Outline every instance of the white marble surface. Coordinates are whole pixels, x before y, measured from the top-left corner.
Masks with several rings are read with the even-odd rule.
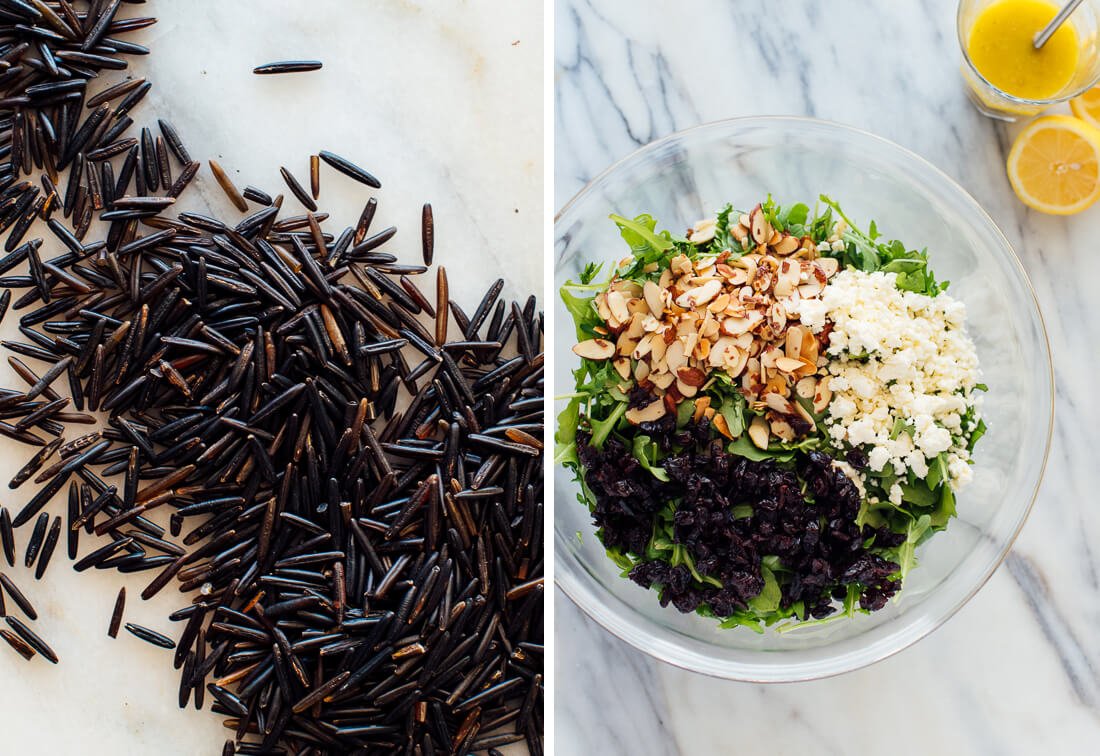
[[[479,0],[459,4],[404,1],[290,0],[155,0],[124,11],[160,16],[161,23],[135,37],[154,51],[134,68],[154,82],[154,90],[133,116],[139,125],[165,116],[175,124],[195,159],[218,158],[242,188],[248,182],[276,193],[284,190],[277,167],[286,164],[302,181],[308,181],[308,154],[327,148],[361,163],[383,181],[375,227],[396,224],[401,230],[389,248],[407,262],[420,261],[419,207],[431,200],[436,218],[436,260],[448,266],[453,297],[473,307],[492,278],[503,274],[513,295],[541,292],[541,222],[543,209],[542,10],[535,4],[502,4]],[[26,663],[5,646],[0,648],[0,755],[57,756],[110,754],[205,755],[219,753],[227,733],[217,715],[176,709],[177,674],[171,667],[171,653],[148,646],[124,632],[112,642],[105,632],[118,586],[124,581],[130,595],[126,618],[175,635],[182,629],[165,618],[186,600],[169,589],[148,603],[137,596],[153,575],[121,576],[91,571],[77,575],[67,563],[62,542],[44,579],[38,583],[21,566],[9,571],[34,602],[41,616],[34,628],[52,644],[62,660],[55,668],[39,658]],[[354,223],[370,191],[328,169],[323,172],[320,205],[334,214],[329,228]],[[319,58],[325,62],[321,72],[277,77],[253,76],[254,65],[288,58]],[[183,206],[232,213],[205,166]],[[5,440],[0,441],[0,480],[7,481],[30,454],[25,447]],[[13,493],[4,487],[0,502],[18,510],[36,488],[29,484]],[[0,385],[18,385],[5,360],[0,367]],[[16,333],[17,318],[9,314],[1,331],[5,339]],[[17,533],[20,559],[31,526]],[[49,509],[63,513],[60,500]],[[286,208],[301,211],[291,198]]]
[[[560,206],[605,166],[655,138],[699,123],[738,115],[795,113],[839,121],[874,131],[926,157],[962,184],[1000,224],[1028,268],[1042,305],[1056,362],[1058,420],[1047,475],[1034,512],[1006,563],[976,597],[942,628],[907,651],[864,670],[821,682],[771,687],[719,681],[654,662],[586,619],[559,590],[556,599],[557,744],[559,753],[644,756],[674,754],[1053,754],[1094,752],[1100,731],[1100,584],[1094,552],[1100,533],[1100,512],[1094,504],[1100,473],[1093,458],[1094,426],[1100,414],[1090,376],[1096,365],[1091,283],[1100,272],[1094,241],[1100,228],[1100,209],[1062,220],[1029,212],[1014,198],[1004,172],[1004,155],[1015,131],[980,117],[964,98],[952,0],[928,0],[920,3],[705,1],[632,3],[610,0],[558,0],[556,11],[555,203]]]

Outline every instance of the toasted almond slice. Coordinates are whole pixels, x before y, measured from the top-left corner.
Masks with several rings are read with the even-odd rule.
[[[715,218],[698,220],[689,231],[686,237],[694,244],[701,245],[711,241],[715,237],[716,223]]]
[[[750,236],[747,228],[740,225],[730,227],[730,235],[739,243],[741,243]]]
[[[707,306],[708,311],[715,313],[724,311],[731,301],[731,296],[729,292],[722,292],[715,299],[710,302]]]
[[[696,399],[693,417],[694,422],[698,422],[704,414],[705,410],[709,408],[711,400],[709,396],[704,395]]]
[[[767,317],[770,326],[777,335],[781,333],[786,326],[787,322],[787,313],[783,304],[779,302],[775,302],[768,308]]]
[[[762,450],[767,450],[769,441],[770,433],[767,421],[763,417],[755,416],[749,426],[748,431],[749,438],[755,446]]]
[[[625,296],[621,291],[613,290],[607,292],[607,303],[611,314],[614,319],[620,323],[625,323],[630,320],[631,314],[626,304],[627,300]]]
[[[779,370],[785,373],[792,374],[802,368],[804,364],[801,360],[784,356],[776,358],[775,367]]]
[[[667,289],[671,284],[673,275],[670,269],[665,269],[659,278],[657,285],[659,289]],[[654,311],[655,315],[660,311]]]
[[[796,411],[799,416],[809,424],[809,431],[812,431],[816,429],[816,424],[811,414],[798,402],[793,402]]]
[[[784,397],[790,396],[790,386],[784,374],[777,372],[771,372],[765,385],[763,390],[766,395],[775,394]]]
[[[795,386],[795,391],[798,396],[804,399],[813,399],[817,388],[817,379],[812,376],[808,376],[799,380]]]
[[[789,255],[795,252],[799,247],[799,240],[795,237],[789,234],[783,234],[778,241],[771,245],[775,254],[783,256]]]
[[[661,287],[652,281],[646,281],[643,287],[643,291],[644,299],[651,313],[659,318],[663,311],[663,303],[661,299]]]
[[[683,340],[685,357],[689,357],[693,353],[699,338],[698,333],[693,331],[686,336]]]
[[[650,333],[658,331],[661,327],[661,322],[651,314],[644,316],[642,323],[644,332]]]
[[[677,376],[680,382],[697,388],[703,386],[706,381],[706,375],[701,369],[694,367],[682,367],[677,370]]]
[[[726,371],[731,377],[735,378],[744,371],[749,358],[748,353],[734,346],[730,346],[725,349],[723,363]]]
[[[803,330],[799,354],[799,358],[816,366],[819,354],[819,342],[812,332],[808,328]]]
[[[805,299],[811,299],[816,297],[820,294],[824,287],[822,283],[818,281],[815,277],[811,276],[809,280],[799,286],[798,289],[800,296]]]
[[[636,360],[642,359],[651,352],[654,339],[660,340],[660,334],[650,334],[650,335],[638,341],[631,355]]]
[[[794,412],[792,403],[780,395],[775,393],[769,393],[764,396],[764,400],[768,408],[780,414],[790,414]]]
[[[706,338],[701,338],[693,351],[692,356],[698,360],[705,363],[709,356],[712,342]]]
[[[597,338],[583,341],[573,346],[572,351],[580,357],[593,360],[606,360],[613,356],[615,352],[615,345],[609,341]]]
[[[646,315],[640,312],[634,312],[624,333],[633,339],[639,339],[644,335],[645,331],[644,326]],[[636,302],[642,300],[630,300]]]
[[[712,407],[707,407],[703,414],[708,421],[713,419],[716,415],[716,410]]]
[[[595,296],[595,301],[598,313],[603,321],[608,322],[611,320],[611,312],[607,304],[606,297],[606,293],[602,292]]]
[[[625,329],[618,338],[616,345],[616,350],[619,355],[626,356],[631,355],[639,344],[639,340],[629,336]]]
[[[821,414],[827,407],[833,395],[832,391],[829,384],[829,378],[826,376],[819,381],[814,395],[813,406],[814,413]]]
[[[635,408],[629,409],[624,413],[627,421],[635,425],[645,422],[651,422],[659,419],[666,414],[666,408],[663,400],[658,399],[640,408]]]
[[[650,336],[651,344],[651,361],[654,365],[661,364],[663,365],[667,348],[669,342],[665,339],[664,334],[654,334]],[[671,334],[671,329],[667,332]]]
[[[761,365],[766,368],[770,368],[775,366],[777,358],[783,354],[777,346],[769,344],[761,353],[760,358]]]
[[[728,424],[723,416],[719,413],[715,413],[711,421],[715,429],[722,435],[731,440],[734,438],[731,433]]]
[[[692,309],[709,302],[718,295],[722,287],[722,283],[716,279],[712,279],[700,286],[689,289],[675,299],[676,304],[686,309]]]
[[[815,263],[820,267],[826,278],[830,278],[838,272],[839,268],[839,260],[832,257],[821,257]]]
[[[652,262],[647,264],[643,268],[643,272],[648,273],[656,272],[660,267],[657,262]]]
[[[650,314],[650,310],[645,299],[636,297],[632,297],[627,302],[628,311],[633,315],[646,315]]]
[[[634,370],[634,376],[636,381],[640,382],[646,380],[650,373],[650,367],[648,362],[644,361],[637,361]]]
[[[649,378],[649,379],[654,385],[663,390],[669,388],[675,380],[675,375],[670,372],[666,372],[658,374],[651,372]]]
[[[688,398],[694,397],[698,391],[697,387],[686,384],[677,378],[676,384],[676,388],[683,397]]]
[[[772,434],[786,442],[792,442],[795,438],[795,434],[791,425],[783,418],[779,416],[775,416],[770,419],[769,426]]]
[[[794,358],[798,358],[801,353],[803,334],[803,330],[800,325],[793,325],[787,329],[785,341],[785,353],[787,357]]]
[[[664,361],[670,371],[675,372],[680,368],[685,366],[687,362],[687,353],[685,350],[683,341],[675,340],[667,348],[664,357]]]
[[[765,244],[772,237],[773,230],[764,215],[760,204],[757,204],[749,214],[749,229],[753,240],[757,245]]]
[[[734,341],[731,337],[723,336],[716,340],[710,350],[708,361],[711,367],[719,367],[723,365],[727,348],[734,346]]]
[[[750,215],[742,213],[738,217],[738,224],[743,227],[747,229],[749,228],[751,224]]]

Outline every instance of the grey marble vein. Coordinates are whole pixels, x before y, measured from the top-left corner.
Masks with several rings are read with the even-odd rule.
[[[1017,130],[983,118],[970,107],[962,87],[953,0],[901,3],[723,0],[557,0],[555,86],[556,203],[559,207],[591,178],[641,144],[701,122],[757,113],[811,115],[868,129],[920,154],[963,185],[999,224],[1027,268],[1044,313],[1056,366],[1058,418],[1044,486],[1012,556],[973,600],[942,628],[912,648],[867,669],[826,681],[768,688],[720,681],[665,666],[633,650],[588,620],[564,597],[557,602],[558,752],[572,754],[925,754],[1091,753],[1100,735],[1100,601],[1096,544],[1100,538],[1100,466],[1096,461],[1096,430],[1100,416],[1094,374],[1098,367],[1095,281],[1100,280],[1100,208],[1064,220],[1029,211],[1015,198],[1005,175],[1004,162]]]

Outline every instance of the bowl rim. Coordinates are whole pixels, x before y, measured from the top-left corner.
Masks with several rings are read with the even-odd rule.
[[[808,127],[849,134],[896,151],[957,192],[971,207],[977,219],[992,230],[994,237],[1008,253],[1010,265],[1014,267],[1030,295],[1045,350],[1050,410],[1038,474],[1022,513],[1000,552],[973,586],[937,617],[910,632],[895,648],[881,641],[873,653],[852,660],[847,666],[825,669],[821,661],[811,664],[807,672],[780,677],[760,675],[763,665],[750,666],[742,662],[727,663],[721,670],[695,665],[685,659],[664,658],[642,643],[648,633],[634,630],[589,589],[578,582],[564,579],[555,568],[554,583],[581,612],[615,637],[657,661],[691,672],[732,681],[774,684],[809,681],[829,678],[868,667],[909,648],[941,627],[979,592],[1004,562],[1028,519],[1041,489],[1049,458],[1055,424],[1056,390],[1054,366],[1048,331],[1037,294],[1021,260],[1002,230],[974,197],[948,174],[918,154],[890,140],[860,128],[834,121],[804,116],[778,115],[754,115],[727,118],[706,122],[665,135],[638,148],[616,161],[592,178],[563,205],[554,216],[556,242],[558,224],[566,213],[606,178],[627,164],[672,142],[702,131],[742,126],[784,125],[790,127]],[[555,527],[554,561],[556,565],[561,540]],[[558,268],[560,260],[554,259],[554,270]]]

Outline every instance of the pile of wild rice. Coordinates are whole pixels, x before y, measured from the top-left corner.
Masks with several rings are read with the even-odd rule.
[[[129,136],[132,109],[150,89],[146,81],[131,78],[90,94],[93,79],[147,50],[117,38],[156,19],[118,19],[121,0],[0,0],[0,199],[0,232],[8,233],[0,269],[0,309],[20,312],[21,341],[3,341],[26,388],[0,390],[0,434],[39,448],[10,485],[43,484],[13,515],[0,511],[0,535],[11,566],[17,529],[36,519],[25,563],[43,573],[63,529],[75,569],[157,570],[143,599],[173,584],[195,598],[170,618],[184,623],[178,642],[130,622],[127,631],[174,650],[181,671],[179,704],[202,707],[207,696],[235,734],[224,753],[471,753],[519,741],[541,754],[543,669],[542,534],[543,324],[534,299],[506,304],[498,280],[469,316],[448,297],[446,271],[437,269],[433,297],[415,283],[431,264],[434,232],[430,206],[423,210],[424,265],[403,265],[382,248],[396,230],[371,231],[377,200],[369,198],[357,223],[332,236],[316,203],[322,162],[376,189],[378,179],[336,154],[312,155],[309,192],[284,168],[281,175],[307,213],[284,217],[281,199],[250,186],[241,193],[212,160],[214,176],[246,216],[236,221],[168,211],[199,169],[170,123]],[[10,617],[3,638],[25,656],[53,653],[23,622]],[[34,608],[6,574],[0,576],[6,594],[33,620]],[[96,420],[84,411],[105,413],[105,429],[69,436],[72,425]],[[56,494],[68,494],[65,527],[45,511]],[[126,608],[123,592],[109,623],[116,635]],[[47,221],[49,236],[30,238],[35,220]]]

